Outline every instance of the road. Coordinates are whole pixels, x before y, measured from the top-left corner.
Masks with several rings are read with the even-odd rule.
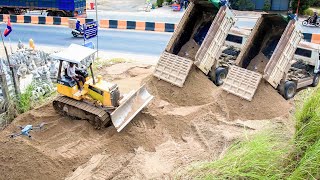
[[[157,57],[161,54],[173,33],[148,32],[144,31],[125,30],[107,29],[99,29],[99,49],[102,51],[117,53],[117,56],[122,54],[143,55]],[[76,38],[72,37],[70,28],[59,26],[33,25],[31,24],[13,24],[13,30],[10,36],[12,43],[16,44],[20,40],[24,43],[28,43],[28,39],[32,38],[36,44],[45,46],[62,47],[67,47],[72,43],[83,44],[83,38]],[[242,28],[252,28],[256,22],[256,18],[239,18],[235,26]],[[319,33],[319,29],[310,27],[303,27],[303,32],[310,33]],[[2,24],[0,27],[3,31],[6,25]],[[97,39],[91,39],[95,43]],[[8,37],[4,39],[8,42]]]
[[[121,30],[103,29],[99,29],[99,49],[103,51],[109,51],[121,53],[141,54],[155,56],[159,56],[167,44],[172,34],[173,33],[164,33],[154,32]],[[27,44],[30,38],[34,39],[35,44],[47,46],[68,47],[71,43],[82,44],[83,42],[83,38],[73,38],[71,34],[71,30],[69,28],[60,26],[31,25],[29,24],[13,24],[13,30],[10,36],[12,43],[17,43],[20,39],[23,43]],[[2,30],[5,29],[5,24],[0,25]],[[8,42],[8,37],[4,39]],[[95,43],[96,39],[91,40]]]

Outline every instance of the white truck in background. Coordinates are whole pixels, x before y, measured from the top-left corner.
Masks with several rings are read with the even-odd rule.
[[[207,75],[212,68],[207,69],[208,65],[204,65],[203,63],[199,63],[197,56],[200,50],[202,53],[203,51],[208,52],[207,55],[212,58],[219,57],[221,53],[220,49],[223,46],[229,31],[235,22],[235,17],[227,5],[216,4],[205,0],[195,0],[190,3],[179,24],[158,62],[153,75],[158,78],[180,87],[182,87],[186,79],[193,64],[196,64]],[[212,63],[214,61],[208,63]]]
[[[316,87],[319,83],[320,67],[320,45],[307,42],[301,42],[298,47],[295,53],[294,58],[291,62],[289,70],[284,76],[286,83],[279,89],[281,93],[284,97],[288,99],[293,97],[298,89],[304,88],[310,86]]]

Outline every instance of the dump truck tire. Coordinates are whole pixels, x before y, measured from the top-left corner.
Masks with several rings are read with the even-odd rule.
[[[226,69],[221,67],[218,67],[215,72],[215,80],[214,80],[216,85],[219,86],[221,86],[224,82],[225,77],[226,79],[227,73],[228,73]]]
[[[294,97],[296,93],[297,87],[296,83],[292,81],[287,81],[284,85],[283,92],[281,93],[286,100],[290,99]]]
[[[319,84],[320,76],[319,74],[316,74],[314,77],[313,81],[312,86],[315,87]]]

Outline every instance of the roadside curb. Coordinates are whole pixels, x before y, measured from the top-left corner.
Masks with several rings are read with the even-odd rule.
[[[174,32],[174,30],[176,26],[175,24],[167,23],[147,22],[140,21],[136,21],[116,20],[100,20],[99,26],[103,28],[125,29],[138,30],[148,31],[167,32]]]
[[[100,20],[99,25],[99,27],[103,28],[120,29],[139,30],[146,31],[169,32],[174,32],[175,28],[176,28],[176,24],[168,23],[149,22],[137,21],[115,20]],[[64,17],[36,16],[14,15],[10,15],[0,14],[0,22],[6,22],[8,21],[8,17],[10,17],[10,21],[13,23],[29,23],[33,24],[54,25],[61,25],[68,26],[68,21],[69,19],[73,19],[75,18]],[[94,21],[94,19],[82,18],[77,18],[81,23],[82,24]]]
[[[71,18],[67,17],[55,17],[47,16],[49,17],[39,16],[34,16],[16,15],[10,15],[0,14],[0,22],[6,22],[8,21],[8,17],[10,17],[10,21],[13,23],[29,23],[34,24],[53,25],[63,25],[68,26],[68,20]],[[93,19],[78,18],[81,22],[82,23],[87,23],[93,21]]]
[[[315,43],[316,44],[320,44],[320,34],[315,34],[307,33],[303,33],[304,37],[304,39],[308,42]]]

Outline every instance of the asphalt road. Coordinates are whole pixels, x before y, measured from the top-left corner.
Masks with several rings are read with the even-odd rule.
[[[163,50],[167,44],[172,34],[173,33],[164,33],[154,32],[121,30],[103,29],[99,29],[99,49],[103,51],[110,51],[119,53],[123,52],[124,53],[140,54],[156,56],[160,55]],[[71,29],[66,27],[58,26],[32,25],[25,24],[13,24],[13,30],[10,37],[12,43],[17,43],[20,39],[24,44],[28,44],[29,39],[32,38],[36,44],[40,45],[62,47],[68,47],[72,43],[81,44],[85,43],[84,42],[83,38],[74,38],[71,33]],[[0,28],[3,31],[6,25],[2,24]],[[9,42],[9,39],[5,37],[5,41]],[[96,39],[90,40],[95,43]]]

